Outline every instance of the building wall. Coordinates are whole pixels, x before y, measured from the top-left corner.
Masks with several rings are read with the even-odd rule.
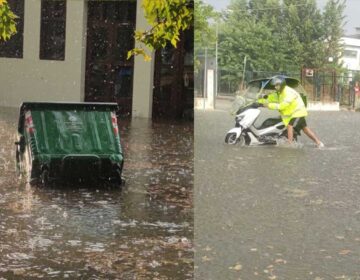
[[[22,59],[6,58],[0,58],[0,106],[17,107],[24,101],[66,101],[77,102],[83,100],[84,90],[85,53],[86,53],[84,33],[86,29],[86,6],[84,1],[72,0],[67,0],[65,61],[39,60],[40,44],[40,26],[41,0],[26,0],[24,10],[24,50]]]
[[[40,48],[40,34],[41,0],[26,0],[24,8],[24,20],[23,59],[0,58],[0,106],[11,107],[18,107],[23,101],[48,101],[79,102],[84,101],[85,89],[86,49],[87,0],[67,0],[66,15],[66,34],[65,61],[39,60]],[[133,101],[132,109],[134,117],[151,118],[152,112],[154,62],[145,62],[143,58],[140,56],[135,58],[134,72]],[[141,6],[141,1],[137,1],[137,29],[144,29],[148,28]]]
[[[344,49],[347,50],[356,51],[357,53],[356,57],[343,57],[342,60],[346,68],[353,71],[360,71],[360,39],[351,38],[347,38],[346,37],[342,38],[344,46]]]
[[[153,94],[154,72],[154,52],[148,52],[153,59],[149,62],[144,61],[143,57],[139,56],[135,57],[134,68],[133,91],[132,117],[148,118],[152,118]],[[145,30],[150,29],[143,15],[143,10],[141,6],[142,1],[137,0],[136,25],[136,30]],[[135,47],[141,47],[137,42]]]

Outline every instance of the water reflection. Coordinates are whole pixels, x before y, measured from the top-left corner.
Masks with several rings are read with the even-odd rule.
[[[54,187],[48,188],[32,187],[15,178],[14,149],[16,126],[18,115],[16,110],[4,108],[0,114],[0,140],[2,144],[0,151],[0,276],[11,279],[22,279],[26,278],[45,279],[51,278],[116,279],[193,279],[193,226],[192,203],[193,168],[193,133],[192,124],[184,123],[149,122],[142,120],[128,121],[120,123],[122,142],[126,160],[123,174],[126,180],[126,186],[123,190],[100,187],[96,188],[76,187],[68,188]]]

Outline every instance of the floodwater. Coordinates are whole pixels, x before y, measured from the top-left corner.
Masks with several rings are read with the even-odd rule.
[[[127,185],[121,190],[102,187],[91,188],[76,186],[69,188],[56,187],[46,188],[31,186],[16,178],[14,145],[18,116],[17,110],[2,108],[0,117],[0,279],[193,279],[193,205],[192,201],[193,183],[193,123],[148,122],[144,120],[120,121],[120,131],[125,160],[123,175]]]
[[[212,112],[197,111],[195,115],[195,226],[195,279],[283,279],[320,280],[337,279],[360,280],[360,113],[344,111],[336,112],[311,112],[307,119],[309,127],[315,131],[326,145],[325,149],[317,149],[305,135],[298,138],[302,145],[292,148],[279,146],[251,147],[230,146],[224,143],[225,134],[234,124],[234,118],[225,111],[216,110]]]

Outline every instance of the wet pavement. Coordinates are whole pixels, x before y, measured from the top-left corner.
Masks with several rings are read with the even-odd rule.
[[[29,185],[16,178],[14,145],[18,115],[18,110],[1,108],[0,117],[0,263],[0,279],[193,279],[193,273],[193,127],[193,123],[148,122],[144,120],[120,121],[121,140],[125,156],[124,175],[127,184],[123,190],[103,187],[88,188],[84,186],[43,188]]]
[[[327,147],[321,150],[317,149],[305,135],[298,139],[303,145],[297,148],[289,148],[272,146],[262,147],[249,147],[231,146],[224,143],[225,134],[234,124],[234,118],[225,111],[226,106],[221,106],[223,110],[207,111],[197,110],[195,117],[195,279],[284,279],[311,279],[316,280],[339,279],[360,280],[360,113],[342,111],[338,112],[309,112],[308,124],[320,137]]]

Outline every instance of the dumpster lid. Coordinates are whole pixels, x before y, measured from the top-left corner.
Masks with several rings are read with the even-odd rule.
[[[18,131],[21,135],[24,129],[24,125],[25,111],[28,110],[35,110],[33,109],[40,110],[76,110],[99,111],[118,111],[118,103],[89,102],[23,102],[20,107],[20,113],[18,125]]]

